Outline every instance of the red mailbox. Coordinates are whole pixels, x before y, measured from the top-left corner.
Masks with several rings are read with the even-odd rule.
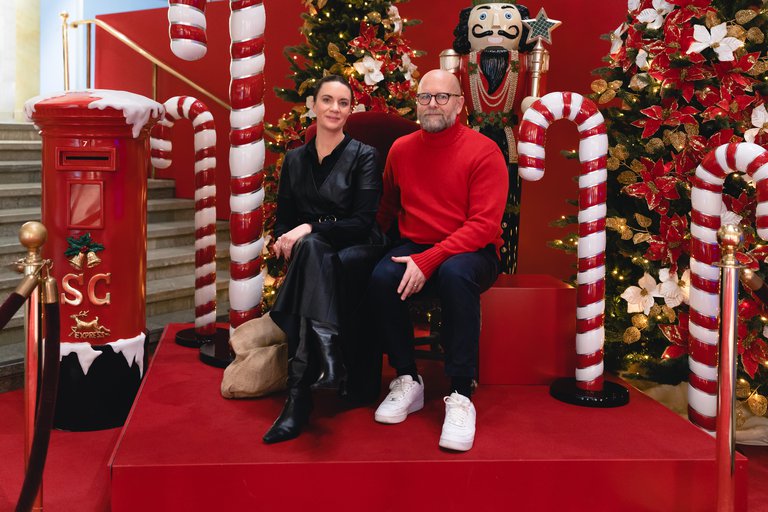
[[[60,285],[61,337],[61,373],[55,423],[56,427],[71,430],[90,430],[116,427],[124,423],[143,376],[146,361],[145,292],[146,268],[146,207],[149,129],[164,111],[162,105],[139,95],[119,91],[90,90],[33,98],[25,104],[27,115],[41,130],[43,144],[42,167],[42,221],[49,231],[43,257],[54,261],[53,272]]]

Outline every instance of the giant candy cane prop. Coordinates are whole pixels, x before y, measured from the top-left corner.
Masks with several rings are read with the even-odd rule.
[[[562,381],[556,382],[551,391],[556,398],[581,405],[606,407],[625,404],[628,399],[626,389],[613,383],[604,382],[603,371],[605,288],[605,246],[607,157],[608,141],[603,117],[593,102],[576,93],[557,92],[546,95],[534,103],[525,113],[520,128],[518,147],[520,176],[529,182],[543,178],[545,155],[544,144],[546,129],[557,119],[568,119],[576,123],[580,134],[579,157],[582,167],[579,183],[579,240],[578,247],[577,330],[576,339],[577,367],[575,373],[575,388],[567,391],[568,396],[563,396],[563,387],[572,387]]]
[[[723,184],[727,175],[733,172],[746,172],[757,181],[758,199],[756,221],[758,236],[768,240],[768,191],[763,180],[768,174],[768,152],[758,145],[751,143],[734,143],[721,145],[706,156],[696,170],[692,191],[691,236],[691,277],[689,331],[689,385],[688,389],[689,417],[693,423],[708,431],[714,431],[716,427],[718,377],[717,373],[720,306],[719,291],[720,269],[713,264],[720,262],[720,252],[716,234],[720,226]]]
[[[232,329],[252,318],[259,317],[264,278],[262,271],[261,251],[264,245],[263,234],[263,170],[265,155],[265,146],[263,138],[264,48],[265,12],[262,0],[230,0],[231,65],[230,100],[232,107],[230,115],[230,146],[229,163],[231,176],[230,217],[231,240],[230,251],[231,260],[229,293],[230,305],[230,324]],[[198,2],[201,13],[205,2]],[[171,46],[177,56],[184,57]],[[195,3],[190,0],[183,3]]]
[[[194,129],[195,171],[195,332],[200,339],[210,339],[216,331],[215,323],[216,315],[216,190],[215,181],[216,159],[216,133],[213,117],[205,104],[193,97],[177,96],[164,102],[165,114],[162,120],[152,128],[151,147],[152,164],[157,168],[168,168],[171,164],[172,144],[170,138],[170,132],[176,121],[183,118],[191,121]]]
[[[168,20],[170,24],[169,31],[171,42],[171,49],[176,56],[185,60],[192,61],[202,58],[207,52],[206,19],[204,13],[206,0],[169,0]]]

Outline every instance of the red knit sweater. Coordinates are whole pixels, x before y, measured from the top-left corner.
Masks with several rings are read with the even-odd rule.
[[[502,243],[500,226],[508,191],[508,174],[502,153],[490,139],[458,122],[451,127],[435,134],[421,130],[397,139],[390,150],[384,172],[383,195],[377,220],[384,231],[388,230],[396,215],[401,236],[419,244],[428,244],[434,246],[411,257],[428,279],[438,266],[452,255],[476,251],[492,243],[499,249]]]

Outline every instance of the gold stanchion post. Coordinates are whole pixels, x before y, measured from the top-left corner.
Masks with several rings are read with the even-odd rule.
[[[735,444],[734,440],[735,422],[735,395],[736,373],[738,297],[739,273],[740,266],[735,255],[743,242],[743,232],[740,227],[733,225],[724,225],[718,231],[721,254],[721,289],[721,308],[718,371],[718,400],[716,425],[717,505],[718,512],[732,512],[735,506]]]
[[[25,306],[25,337],[26,343],[24,399],[25,407],[25,469],[27,468],[33,440],[40,373],[40,354],[42,335],[41,306],[41,288],[37,285],[27,299]],[[18,262],[17,269],[28,278],[33,276],[35,283],[39,282],[39,277],[44,261],[40,254],[40,249],[47,239],[47,231],[43,224],[36,222],[27,222],[20,228],[19,235],[20,242],[27,250],[26,257]],[[34,503],[32,510],[37,511],[42,511],[43,488],[41,483],[40,489]]]

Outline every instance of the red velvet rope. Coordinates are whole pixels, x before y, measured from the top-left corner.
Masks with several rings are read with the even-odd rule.
[[[60,338],[59,327],[60,323],[58,302],[50,304],[43,304],[46,338],[41,385],[32,445],[28,465],[20,495],[16,508],[16,512],[26,512],[31,510],[41,484],[53,422],[59,376]]]

